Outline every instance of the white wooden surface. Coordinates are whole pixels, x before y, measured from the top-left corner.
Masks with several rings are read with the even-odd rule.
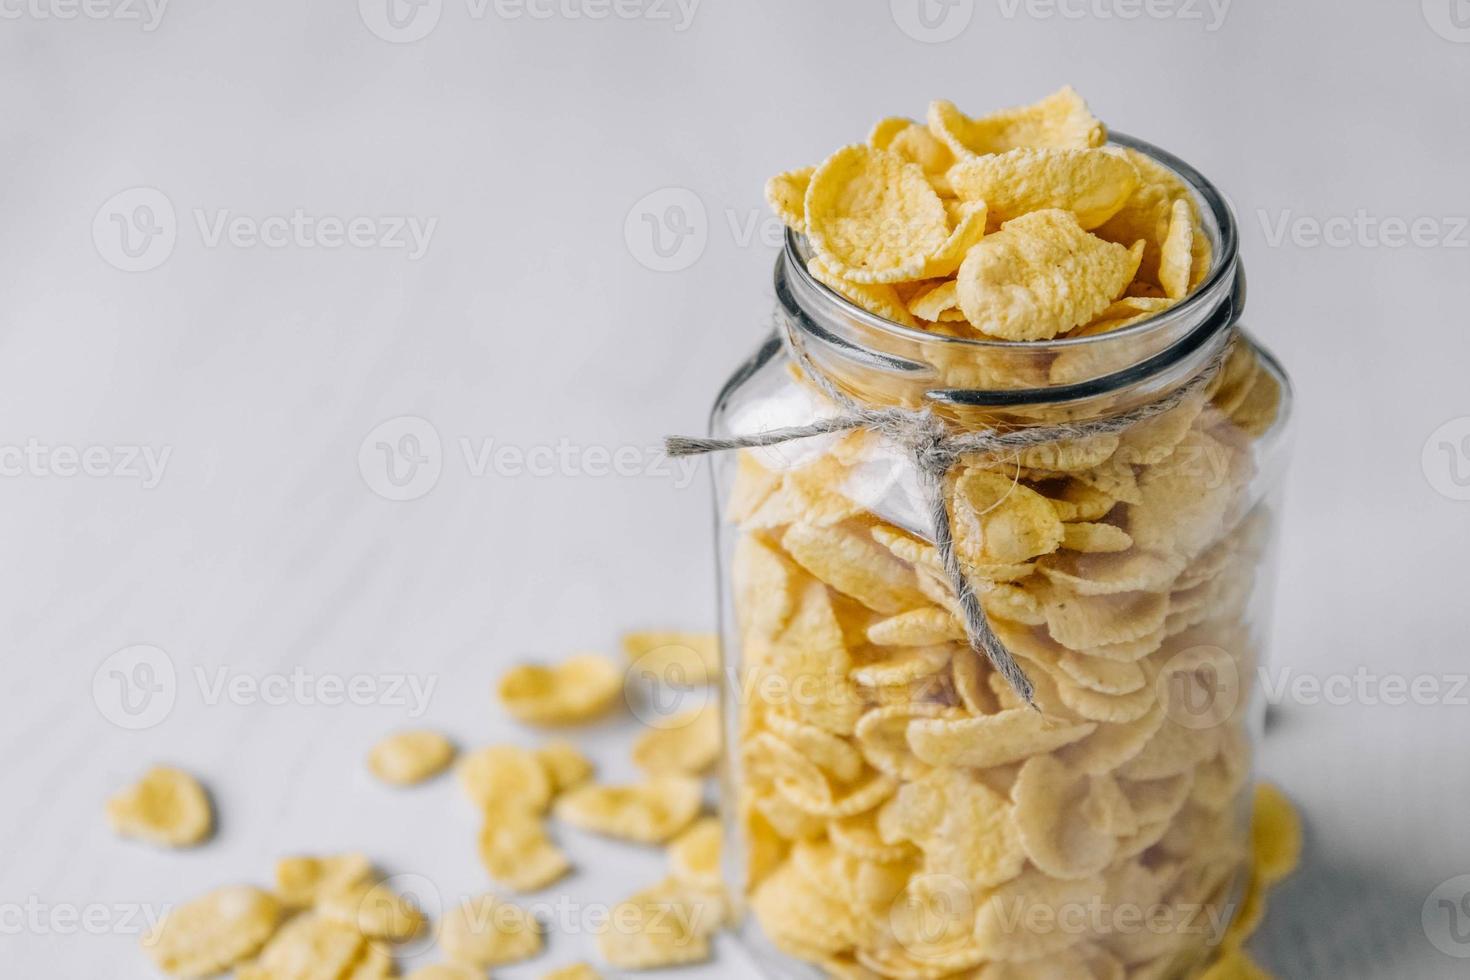
[[[372,4],[269,1],[169,5],[152,31],[122,15],[61,20],[65,0],[26,0],[0,21],[0,351],[0,657],[0,957],[17,977],[151,977],[134,944],[138,916],[228,880],[264,880],[279,853],[354,846],[452,896],[481,888],[470,814],[449,781],[401,794],[371,784],[360,763],[371,741],[394,727],[429,723],[470,744],[529,737],[496,717],[488,694],[495,671],[515,659],[610,647],[619,629],[644,623],[704,627],[713,610],[705,483],[655,466],[646,452],[665,431],[699,429],[715,389],[758,337],[774,251],[759,191],[766,176],[863,136],[872,120],[946,96],[979,109],[1034,98],[1069,80],[1116,128],[1169,146],[1216,178],[1240,210],[1251,283],[1250,323],[1293,370],[1300,398],[1274,661],[1297,675],[1428,675],[1449,689],[1465,667],[1465,547],[1470,519],[1452,464],[1470,474],[1463,428],[1436,429],[1470,414],[1466,216],[1464,98],[1470,59],[1449,0],[1421,4],[1243,3],[1126,21],[1104,0],[1076,20],[1039,5],[961,0],[935,30],[964,29],[949,43],[927,43],[905,4],[704,0],[686,26],[672,3],[595,21],[576,3],[545,19],[447,0],[423,40],[396,44]],[[1285,978],[1460,977],[1465,965],[1429,942],[1420,915],[1437,884],[1470,871],[1466,692],[1433,705],[1283,703],[1262,763],[1303,805],[1311,834],[1308,866],[1274,906],[1264,945]],[[184,765],[206,778],[223,815],[219,840],[196,853],[163,854],[112,839],[100,818],[103,799],[156,759]],[[568,834],[579,903],[607,902],[661,873],[660,855]],[[442,448],[419,441],[428,494],[395,502],[376,445],[420,432],[400,416],[427,419]],[[426,249],[323,245],[357,216],[374,244],[401,217],[434,224]],[[157,196],[175,211],[173,250],[146,272],[116,268],[159,261],[166,237],[128,258],[111,215],[164,229]],[[496,975],[520,980],[592,950],[564,916],[546,958]],[[610,776],[626,775],[629,726],[613,725],[582,738]],[[1430,220],[1426,244],[1393,247],[1353,218]],[[296,211],[328,225],[275,248],[242,237]],[[642,214],[675,219],[680,204],[695,235],[655,252]],[[371,704],[331,704],[331,685],[358,677]],[[169,454],[156,481],[127,460],[134,447]],[[150,679],[123,650],[143,644],[167,653]],[[1312,244],[1311,230],[1347,218],[1346,245]],[[688,977],[744,976],[730,953]],[[594,475],[603,456],[622,449],[621,474]],[[393,683],[434,685],[417,707]],[[279,694],[271,685],[295,673],[311,683]],[[176,689],[142,700],[172,670]]]

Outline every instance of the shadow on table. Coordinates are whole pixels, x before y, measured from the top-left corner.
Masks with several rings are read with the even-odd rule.
[[[1427,942],[1421,919],[1423,904],[1433,886],[1405,881],[1394,868],[1367,868],[1308,852],[1299,871],[1271,893],[1265,920],[1250,945],[1256,960],[1282,980],[1409,980],[1431,980],[1422,968],[1427,956],[1432,963],[1439,956]],[[1434,976],[1463,976],[1453,970],[1456,962],[1444,957],[1445,971]]]

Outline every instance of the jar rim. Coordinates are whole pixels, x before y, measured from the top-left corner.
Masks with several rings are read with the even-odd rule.
[[[794,274],[800,283],[837,306],[842,315],[901,341],[947,346],[957,350],[1057,352],[1131,341],[1151,332],[1164,330],[1190,318],[1201,317],[1201,323],[1190,334],[1209,324],[1218,330],[1225,318],[1201,315],[1231,300],[1233,293],[1244,292],[1236,287],[1239,246],[1236,218],[1227,199],[1200,171],[1178,157],[1141,139],[1110,131],[1108,144],[1140,152],[1176,175],[1205,208],[1218,238],[1214,244],[1211,270],[1189,295],[1164,311],[1150,315],[1125,328],[1089,336],[1036,341],[1007,340],[996,338],[955,337],[906,326],[862,308],[812,276],[803,257],[811,254],[804,235],[787,228],[784,247],[777,264],[778,278],[784,265],[787,275]],[[1239,315],[1240,297],[1236,297],[1234,316],[1228,318],[1232,324]]]

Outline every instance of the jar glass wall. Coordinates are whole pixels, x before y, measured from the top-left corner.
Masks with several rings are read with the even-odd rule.
[[[1253,749],[1264,711],[1255,680],[1269,621],[1271,555],[1286,446],[1288,383],[1276,362],[1235,326],[1245,297],[1231,215],[1216,191],[1194,171],[1161,151],[1115,136],[1175,171],[1197,197],[1214,264],[1196,292],[1165,313],[1113,333],[1035,344],[949,338],[898,326],[855,308],[806,274],[802,240],[792,237],[776,269],[777,317],[824,376],[866,406],[932,408],[958,430],[1007,429],[1115,416],[1179,390],[1207,371],[1211,378],[1168,412],[1120,432],[961,460],[945,484],[958,555],[993,627],[1036,687],[1029,707],[966,641],[954,589],[938,561],[920,479],[909,452],[872,431],[855,430],[737,452],[716,462],[725,679],[724,852],[744,942],[768,976],[1168,978],[1189,976],[1242,911]],[[731,379],[714,410],[714,435],[749,434],[829,416],[836,409],[796,372],[777,331]]]

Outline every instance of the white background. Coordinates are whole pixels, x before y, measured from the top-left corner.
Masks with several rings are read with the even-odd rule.
[[[1429,675],[1450,689],[1465,663],[1467,561],[1470,433],[1470,234],[1465,231],[1470,9],[1463,0],[1201,4],[1158,0],[1134,20],[1126,0],[1072,0],[1071,6],[957,0],[932,34],[916,29],[912,1],[703,0],[688,21],[672,3],[629,0],[603,20],[575,0],[524,8],[435,0],[395,33],[379,0],[176,2],[151,26],[141,1],[66,20],[68,0],[0,0],[0,447],[101,447],[104,477],[10,459],[0,483],[0,888],[2,972],[23,977],[151,977],[121,908],[162,906],[231,880],[265,881],[279,853],[360,847],[391,871],[426,876],[448,897],[487,886],[473,853],[474,819],[450,781],[392,793],[363,773],[366,747],[391,728],[431,723],[470,745],[533,738],[496,717],[489,688],[505,664],[612,646],[630,625],[708,626],[714,609],[707,489],[642,460],[631,475],[588,476],[598,450],[625,448],[641,461],[666,431],[700,429],[716,388],[762,332],[773,253],[762,180],[862,137],[873,120],[948,97],[975,111],[1032,99],[1070,81],[1114,128],[1166,145],[1214,178],[1238,208],[1251,287],[1248,322],[1291,369],[1299,394],[1274,660],[1297,675]],[[1284,978],[1460,977],[1468,966],[1429,943],[1420,913],[1438,883],[1470,871],[1469,705],[1382,705],[1375,686],[1339,705],[1288,699],[1276,712],[1262,767],[1302,804],[1309,829],[1308,865],[1273,906],[1262,954]],[[198,771],[219,803],[220,837],[197,853],[162,853],[113,839],[100,814],[107,795],[160,759]],[[207,236],[222,213],[254,223],[298,210],[314,218],[436,221],[428,249],[249,245]],[[210,699],[206,683],[299,671],[318,677],[410,675],[437,685],[421,719],[404,706]],[[359,465],[381,423],[407,414],[427,420],[441,439],[438,483],[421,498],[395,503],[374,492]],[[139,643],[165,650],[178,684],[172,707],[152,728],[124,730],[112,686],[94,698],[93,677],[114,652]],[[583,872],[565,888],[579,902],[608,902],[661,874],[659,854],[564,835]],[[129,273],[114,223],[161,194],[174,211],[175,242],[158,237]],[[567,447],[548,475],[471,466],[478,448]],[[609,778],[629,777],[627,723],[581,736]],[[560,928],[541,960],[496,975],[522,979],[592,952],[591,939]],[[654,254],[644,215],[674,221],[679,202],[695,233],[666,261]],[[122,465],[128,446],[171,454],[155,487]],[[1429,240],[1394,248],[1370,222],[1418,217]],[[59,913],[103,907],[101,934],[73,934]],[[1331,246],[1311,239],[1314,226],[1364,218]],[[745,976],[729,947],[699,977]],[[1440,945],[1458,953],[1443,909],[1428,903]]]

